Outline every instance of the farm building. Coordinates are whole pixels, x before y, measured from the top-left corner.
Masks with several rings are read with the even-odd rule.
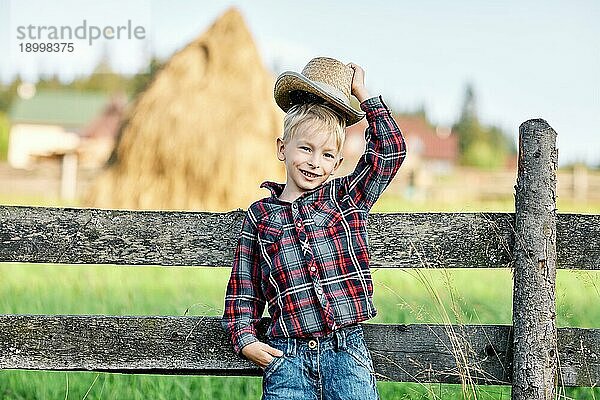
[[[11,127],[9,139],[8,162],[14,168],[33,168],[39,158],[54,158],[61,159],[67,155],[74,155],[82,165],[93,168],[101,166],[107,159],[112,149],[125,105],[125,99],[118,96],[112,98],[107,94],[70,91],[37,91],[31,84],[25,91],[26,95],[18,97],[10,113]]]
[[[423,116],[396,114],[394,117],[400,128],[405,138],[407,146],[407,155],[404,162],[392,184],[391,191],[399,193],[409,198],[422,198],[433,184],[436,177],[452,174],[458,162],[458,139],[449,128],[432,126]],[[347,129],[347,136],[344,151],[344,160],[342,173],[349,173],[355,165],[365,148],[364,131],[368,125],[364,119]]]

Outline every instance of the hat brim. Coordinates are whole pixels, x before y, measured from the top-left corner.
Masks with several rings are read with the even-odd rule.
[[[338,97],[324,90],[312,81],[301,74],[292,71],[288,71],[281,74],[276,81],[274,91],[274,97],[277,104],[285,113],[295,104],[291,99],[290,93],[297,90],[308,92],[321,98],[332,107],[345,119],[348,126],[355,124],[365,116],[364,112],[355,109]]]

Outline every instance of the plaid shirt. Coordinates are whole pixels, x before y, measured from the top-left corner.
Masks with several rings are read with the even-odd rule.
[[[285,185],[269,182],[260,185],[271,190],[271,196],[253,203],[245,215],[225,299],[223,326],[230,337],[238,354],[244,346],[256,341],[256,326],[262,315],[266,303],[272,319],[267,335],[274,337],[301,337],[324,336],[339,328],[369,319],[377,314],[372,301],[373,288],[369,265],[367,230],[367,216],[369,210],[393,178],[405,157],[405,143],[400,130],[380,97],[375,97],[362,102],[361,107],[365,112],[370,127],[366,130],[367,148],[351,175],[331,180],[313,190],[304,193],[292,203],[278,199]]]

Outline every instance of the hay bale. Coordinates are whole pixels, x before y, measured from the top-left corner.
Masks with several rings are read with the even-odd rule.
[[[254,42],[240,13],[231,8],[215,22],[205,33],[172,56],[145,91],[139,97],[121,131],[120,139],[113,153],[112,161],[94,184],[86,202],[90,206],[106,208],[203,210],[222,211],[240,207],[245,208],[254,200],[267,195],[266,190],[257,188],[264,179],[283,180],[285,176],[283,164],[276,159],[275,138],[281,134],[283,115],[273,100],[273,76],[263,66]]]

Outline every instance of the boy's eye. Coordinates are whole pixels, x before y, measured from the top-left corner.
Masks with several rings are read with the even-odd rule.
[[[331,159],[335,158],[333,154],[329,153],[325,153],[325,155],[324,153],[325,157],[331,158]]]
[[[308,151],[310,151],[310,148],[306,146],[300,146],[300,149]]]

